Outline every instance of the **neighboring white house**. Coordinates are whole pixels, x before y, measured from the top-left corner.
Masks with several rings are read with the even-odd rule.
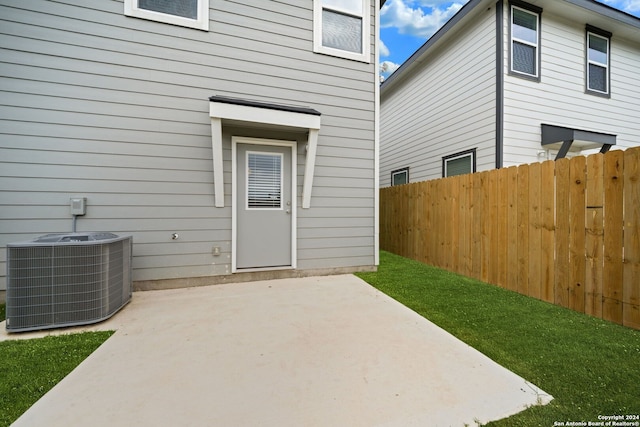
[[[160,0],[76,0],[44,1],[0,0],[0,292],[6,288],[6,245],[50,233],[101,231],[133,235],[133,276],[138,288],[159,288],[265,278],[373,270],[377,263],[377,102],[379,86],[377,60],[379,0],[187,0],[171,2]],[[86,213],[74,223],[70,210],[70,198],[86,198]]]
[[[381,85],[380,142],[380,186],[386,186],[514,165],[612,148],[623,148],[640,145],[640,19],[592,0],[472,0]]]

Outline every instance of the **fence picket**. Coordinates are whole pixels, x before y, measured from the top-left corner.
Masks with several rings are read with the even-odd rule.
[[[553,302],[554,298],[555,264],[555,178],[555,164],[552,160],[541,163],[541,270],[541,293],[540,298],[548,302]]]
[[[607,281],[603,283],[603,318],[607,320],[622,324],[622,314],[623,252],[623,201],[624,179],[623,175],[624,161],[624,153],[620,151],[612,151],[604,155],[604,193],[605,201],[604,224],[604,255],[603,274]]]
[[[585,256],[585,216],[586,158],[581,156],[570,159],[570,179],[571,183],[570,190],[570,246],[569,250],[570,254],[569,285],[569,307],[577,311],[584,312],[585,310],[584,306],[585,272],[586,267]]]
[[[529,256],[528,275],[529,285],[527,294],[531,296],[539,299],[541,295],[541,254],[542,248],[541,241],[542,237],[541,228],[541,163],[535,163],[530,165],[529,172]]]
[[[507,263],[508,231],[507,217],[508,207],[508,169],[500,169],[497,173],[497,211],[496,218],[502,218],[502,220],[498,220],[495,228],[497,235],[495,239],[496,251],[493,256],[496,261],[497,274],[495,284],[501,287],[507,287],[507,271],[508,267]]]
[[[585,301],[585,313],[598,317],[602,317],[602,282],[604,235],[603,221],[604,217],[604,191],[603,168],[603,154],[598,154],[587,157],[586,213],[586,237],[585,241],[586,251]]]
[[[464,275],[469,276],[471,272],[471,260],[469,236],[472,231],[472,222],[471,207],[469,201],[469,197],[471,193],[469,188],[471,175],[468,174],[460,176],[460,189],[459,196],[460,200],[459,204],[460,222],[460,229],[458,235],[458,269],[455,271]]]
[[[529,280],[529,276],[528,272],[529,266],[529,211],[529,165],[520,165],[518,168],[518,208],[517,206],[518,226],[517,230],[518,236],[518,282],[517,291],[524,294],[528,294]]]
[[[570,211],[569,196],[570,180],[568,159],[561,159],[556,162],[556,231],[555,250],[557,263],[558,267],[555,272],[554,300],[556,304],[567,308],[569,304],[569,267],[570,263],[569,259],[569,236],[570,232],[569,223],[569,215]]]
[[[483,213],[483,203],[481,179],[482,175],[481,173],[476,173],[472,175],[473,201],[473,231],[471,236],[472,254],[472,277],[481,281],[481,261],[482,257],[481,246],[481,240],[480,225],[482,221]]]
[[[624,257],[623,276],[624,280],[623,291],[623,325],[640,329],[640,149],[626,150],[624,157],[624,196]]]
[[[492,218],[495,217],[494,206],[495,181],[490,178],[495,175],[486,171],[480,173],[482,180],[482,187],[481,191],[483,196],[483,214],[481,218],[480,228],[481,232],[481,281],[490,282],[491,254],[491,228]]]
[[[518,286],[518,218],[517,214],[518,198],[517,187],[518,179],[518,168],[514,166],[507,169],[508,179],[507,212],[506,218],[507,222],[507,283],[506,288],[517,292]]]

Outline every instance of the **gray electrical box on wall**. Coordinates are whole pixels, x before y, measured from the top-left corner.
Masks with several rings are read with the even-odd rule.
[[[70,211],[71,215],[85,215],[86,213],[86,198],[82,197],[83,198],[71,198],[70,201]]]

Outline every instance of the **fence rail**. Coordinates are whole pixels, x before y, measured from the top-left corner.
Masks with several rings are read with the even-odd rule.
[[[640,147],[631,149],[531,164],[380,189],[380,240],[382,249],[471,277],[527,295],[640,330]]]

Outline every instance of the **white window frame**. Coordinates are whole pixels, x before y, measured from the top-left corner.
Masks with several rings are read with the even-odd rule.
[[[404,185],[402,184],[396,184],[395,181],[396,176],[404,174],[406,175],[406,183],[409,183],[409,169],[410,168],[406,167],[404,168],[392,171],[391,176],[391,185],[393,186],[400,185]]]
[[[536,79],[536,80],[540,78],[540,42],[541,38],[540,25],[540,13],[521,7],[515,5],[511,5],[511,9],[509,27],[510,31],[510,72],[520,76]],[[536,16],[536,43],[534,44],[528,41],[514,37],[514,33],[513,29],[514,23],[514,10],[517,10]],[[521,43],[535,48],[534,59],[535,57],[535,74],[531,74],[514,69],[514,42]]]
[[[449,177],[448,170],[448,162],[466,157],[470,157],[471,169],[468,173],[476,173],[476,149],[471,149],[451,155],[443,157],[443,177]],[[457,176],[456,174],[451,176]]]
[[[192,28],[207,31],[209,30],[209,0],[198,0],[197,11],[198,19],[192,19],[174,15],[143,9],[138,7],[138,0],[124,0],[124,14],[128,16],[165,23],[180,26]]]
[[[334,6],[323,6],[323,0],[314,0],[314,52],[353,60],[368,63],[370,63],[370,7],[370,0],[361,0],[362,8],[360,15],[354,15],[354,13]],[[322,43],[323,30],[322,15],[323,8],[329,10],[339,13],[359,18],[362,20],[362,53],[357,53],[324,46]]]
[[[586,83],[587,93],[608,96],[610,93],[610,61],[611,51],[610,38],[596,32],[587,30],[586,35]],[[596,61],[591,60],[589,57],[589,37],[592,36],[605,40],[607,44],[607,62],[606,64]],[[592,88],[589,86],[590,78],[590,66],[592,64],[605,69],[605,80],[606,90],[602,91],[598,89]]]

